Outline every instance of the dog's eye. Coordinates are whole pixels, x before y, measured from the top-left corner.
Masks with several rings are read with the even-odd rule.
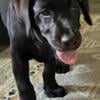
[[[50,16],[51,15],[51,11],[46,9],[43,10],[39,13],[44,16]]]

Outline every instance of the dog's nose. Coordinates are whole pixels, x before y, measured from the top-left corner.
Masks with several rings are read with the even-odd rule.
[[[65,43],[69,41],[73,36],[74,35],[68,36],[66,34],[62,36],[61,39],[61,43]]]
[[[68,41],[69,39],[67,35],[63,35],[61,38],[61,42],[64,43]]]
[[[65,47],[63,48],[71,49],[75,49],[79,47],[81,43],[81,35],[76,35],[75,37],[75,35],[68,37],[67,35],[63,35],[61,39],[61,44]]]

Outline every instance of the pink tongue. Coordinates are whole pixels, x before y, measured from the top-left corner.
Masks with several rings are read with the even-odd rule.
[[[78,53],[77,55],[77,51],[73,51],[67,52],[56,51],[56,55],[58,56],[59,60],[60,60],[64,63],[66,64],[70,64],[70,65],[75,63],[77,59]]]

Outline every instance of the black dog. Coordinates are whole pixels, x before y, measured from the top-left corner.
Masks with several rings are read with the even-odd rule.
[[[69,71],[69,65],[74,63],[76,59],[76,49],[80,46],[81,42],[81,36],[79,31],[80,25],[79,21],[80,17],[80,8],[82,12],[87,23],[91,25],[92,23],[89,14],[88,1],[86,0],[34,0],[11,0],[7,17],[7,26],[9,34],[10,40],[10,45],[12,58],[13,70],[17,85],[19,91],[20,97],[21,100],[36,100],[36,98],[34,90],[29,78],[29,66],[28,61],[33,58],[37,60],[37,61],[44,62],[44,73],[43,71],[44,88],[45,92],[48,97],[61,97],[65,96],[66,93],[63,87],[59,86],[56,82],[55,77],[55,72],[62,73]]]

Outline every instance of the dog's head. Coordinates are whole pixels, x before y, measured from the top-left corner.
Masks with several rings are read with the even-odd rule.
[[[91,20],[86,18],[90,16],[88,14],[88,5],[87,0],[80,1],[78,0],[36,0],[33,7],[34,12],[34,16],[36,23],[40,30],[43,37],[45,37],[48,42],[54,49],[62,51],[66,51],[73,50],[77,49],[80,45],[81,41],[81,36],[79,31],[80,25],[79,18],[80,20],[80,8],[82,9],[84,16],[87,22],[91,24],[89,21]]]
[[[80,23],[79,22],[80,14],[79,5],[77,1],[75,0],[36,0],[36,2],[33,9],[34,9],[35,19],[36,22],[41,32],[41,35],[46,38],[49,43],[54,49],[62,51],[77,49],[79,46],[81,42],[81,36],[79,32]]]
[[[70,57],[74,56],[75,59],[76,55],[75,50],[80,46],[81,42],[81,37],[79,29],[80,29],[80,9],[84,16],[85,21],[89,24],[91,25],[92,24],[91,19],[89,15],[89,11],[88,2],[87,0],[35,0],[33,8],[35,21],[37,25],[38,26],[41,33],[41,37],[42,35],[48,42],[57,52],[58,57],[62,59],[64,63],[64,59],[68,58],[68,55],[72,55]],[[71,53],[66,53],[64,52],[68,51]],[[73,51],[75,52],[72,52]]]
[[[80,46],[81,42],[81,37],[79,29],[80,27],[80,12],[82,12],[84,16],[85,21],[89,24],[91,25],[92,24],[91,19],[89,15],[89,13],[88,0],[30,0],[29,7],[30,21],[32,25],[32,22],[35,29],[38,32],[35,32],[36,37],[40,40],[41,40],[41,37],[45,38],[47,41],[51,46],[51,47],[57,51],[59,51],[58,54],[64,54],[65,51],[71,51],[75,50]]]

